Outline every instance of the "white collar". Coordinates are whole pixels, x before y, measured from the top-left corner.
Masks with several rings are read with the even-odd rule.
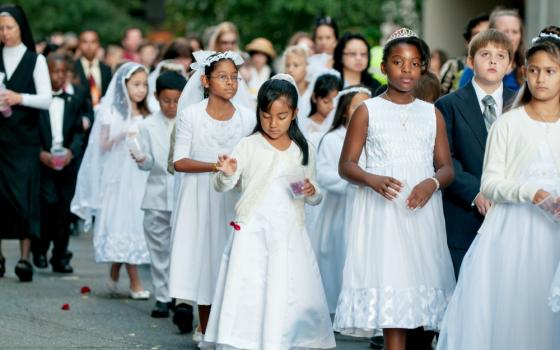
[[[475,91],[477,98],[477,99],[481,104],[483,98],[488,95],[492,96],[497,105],[501,105],[502,104],[503,94],[503,82],[501,82],[498,88],[491,94],[486,93],[477,83],[475,78],[473,76],[472,83],[473,87]]]
[[[4,50],[17,52],[22,51],[24,51],[28,48],[22,43],[24,42],[19,42],[21,43],[15,46],[11,47],[4,46]]]
[[[98,58],[95,58],[91,61],[90,61],[86,58],[83,55],[80,59],[83,64],[87,67],[89,68],[91,63],[92,68],[98,66],[99,62]]]

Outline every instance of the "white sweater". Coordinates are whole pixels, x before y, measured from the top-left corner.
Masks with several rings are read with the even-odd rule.
[[[274,173],[274,167],[280,159],[279,155],[282,151],[277,150],[265,140],[263,136],[258,132],[247,137],[243,138],[235,148],[231,156],[237,160],[237,170],[233,175],[227,176],[223,172],[219,172],[214,175],[214,186],[216,190],[221,192],[230,190],[237,185],[241,188],[242,194],[240,199],[236,205],[237,220],[241,222],[247,222],[253,212],[253,209],[258,206],[262,196],[266,193],[266,187],[271,179],[270,175]],[[290,160],[296,168],[298,165],[304,168],[304,174],[315,187],[316,192],[313,196],[305,197],[305,203],[312,205],[316,205],[320,203],[322,195],[318,186],[315,180],[315,151],[312,145],[309,143],[309,151],[308,166],[301,165],[301,151],[297,157],[290,157]],[[297,205],[301,205],[301,211],[303,214],[303,200]],[[293,144],[289,147],[297,147],[297,145]]]
[[[521,181],[520,177],[522,173],[536,157],[541,141],[547,141],[553,153],[556,165],[560,170],[560,129],[554,125],[555,129],[547,133],[545,126],[531,119],[522,106],[504,114],[493,124],[488,137],[481,184],[481,192],[492,201],[499,203],[527,203],[532,201],[540,187],[534,184]]]

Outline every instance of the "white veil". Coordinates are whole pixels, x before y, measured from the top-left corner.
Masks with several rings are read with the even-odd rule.
[[[214,62],[224,59],[231,59],[237,67],[244,63],[244,62],[241,56],[235,52],[229,51],[218,53],[214,51],[198,51],[193,53],[193,55],[195,62],[191,64],[191,68],[194,72],[183,90],[177,107],[178,115],[188,106],[198,103],[204,99],[204,89],[201,82],[201,78],[205,72],[205,68]],[[252,109],[252,104],[245,81],[239,82],[237,92],[232,101],[237,105]]]
[[[187,74],[185,68],[181,63],[176,60],[172,59],[162,60],[162,61],[158,63],[154,71],[149,74],[148,81],[148,106],[151,112],[154,113],[160,109],[159,104],[155,96],[156,86],[156,81],[159,76],[163,70],[170,71],[175,71],[182,75],[182,76],[187,77]]]
[[[96,210],[100,208],[101,200],[103,196],[103,176],[111,176],[104,173],[103,168],[107,156],[115,144],[126,137],[131,119],[131,105],[126,86],[126,80],[134,73],[139,70],[143,70],[148,73],[145,67],[137,63],[129,62],[122,65],[115,73],[104,96],[101,101],[99,107],[96,111],[95,119],[84,156],[78,174],[76,189],[71,205],[71,211],[85,221],[85,229],[88,230],[92,222],[92,216],[96,216]]]

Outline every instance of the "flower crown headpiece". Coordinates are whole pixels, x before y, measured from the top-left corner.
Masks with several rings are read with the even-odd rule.
[[[236,66],[241,66],[244,62],[243,58],[237,53],[231,51],[221,52],[218,53],[214,51],[198,51],[193,53],[193,56],[196,62],[192,63],[190,67],[196,71],[200,70],[204,70],[205,67],[210,66],[214,62],[224,59],[229,59],[233,61]]]
[[[396,39],[414,37],[418,37],[418,35],[413,31],[407,28],[401,28],[390,35],[386,42],[387,43],[391,41]]]
[[[371,94],[371,90],[367,89],[369,88],[357,86],[359,87],[354,87],[346,89],[341,90],[338,94],[339,99],[340,98],[345,95],[352,93],[362,93],[366,94],[371,97],[372,93]]]
[[[539,40],[553,39],[556,40],[560,41],[560,36],[554,33],[540,33],[538,36],[532,39],[532,44],[534,44]]]

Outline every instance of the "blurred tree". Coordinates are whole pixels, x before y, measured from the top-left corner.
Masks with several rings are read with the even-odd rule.
[[[144,5],[142,0],[13,0],[9,2],[22,6],[28,17],[36,41],[41,40],[53,32],[66,32],[71,31],[77,33],[85,29],[92,28],[98,31],[103,44],[112,43],[120,43],[125,28],[133,26],[142,28],[145,32],[148,28],[147,24],[141,19],[144,15]]]
[[[278,49],[283,49],[292,34],[298,31],[311,31],[316,17],[320,15],[328,15],[334,17],[339,26],[340,34],[346,31],[357,31],[363,33],[373,45],[381,39],[380,25],[387,19],[390,11],[390,20],[419,30],[419,20],[422,0],[287,0],[166,0],[166,28],[180,35],[186,32],[193,32],[202,34],[206,28],[226,20],[234,22],[238,27],[243,43],[248,43],[253,37],[264,36],[271,40]],[[394,10],[400,8],[401,12]]]

